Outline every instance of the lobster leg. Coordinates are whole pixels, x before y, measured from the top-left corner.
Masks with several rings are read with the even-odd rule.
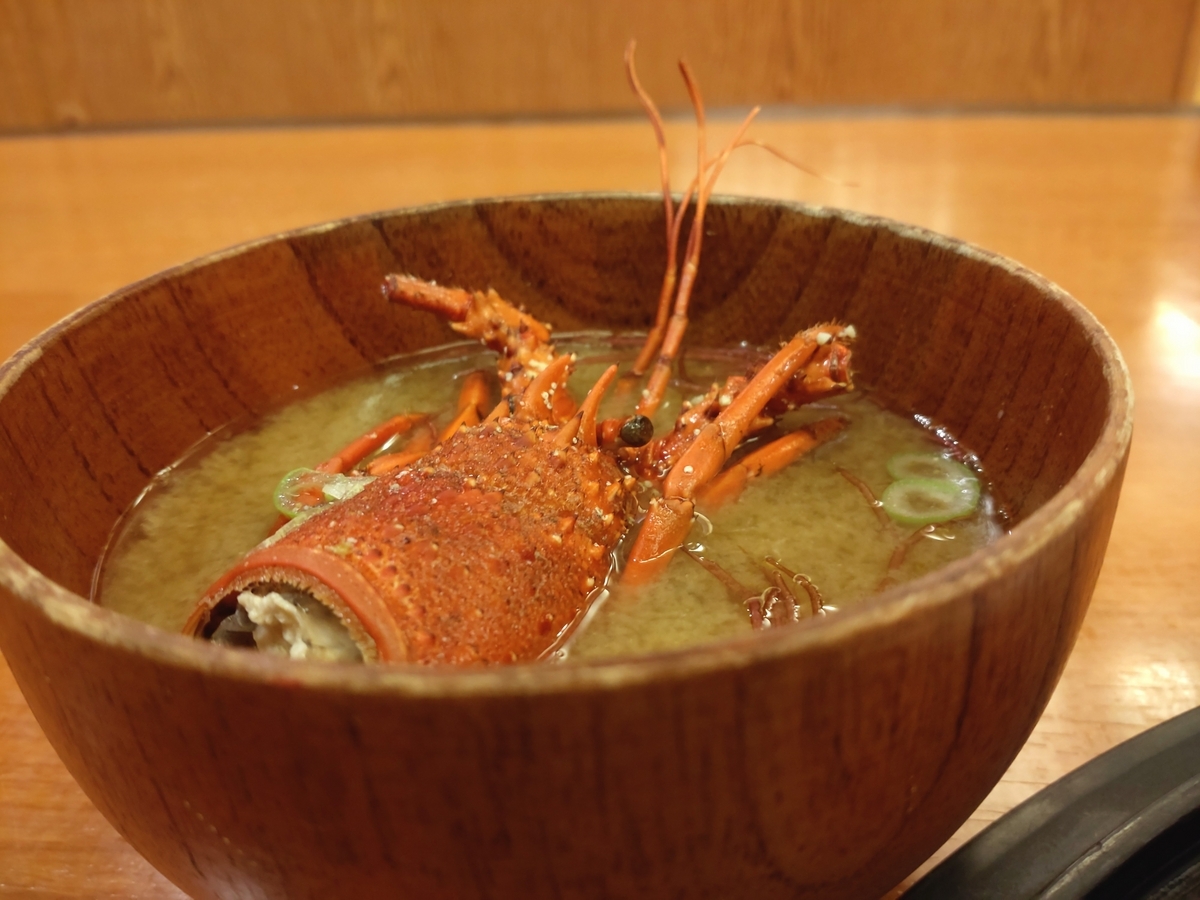
[[[631,551],[623,577],[625,583],[636,585],[650,581],[663,571],[689,531],[693,519],[697,493],[715,478],[736,448],[751,430],[768,404],[785,390],[792,378],[817,357],[827,345],[843,336],[844,327],[832,324],[817,325],[798,334],[757,373],[718,416],[703,427],[664,480],[662,498],[654,500]]]
[[[422,457],[433,447],[435,434],[430,425],[411,438],[402,451],[381,455],[369,461],[364,467],[367,474],[372,475],[379,475],[409,465]]]
[[[318,471],[340,474],[352,469],[393,438],[410,430],[416,425],[428,424],[428,415],[401,415],[393,418],[356,439],[328,460],[317,467]],[[460,392],[457,416],[436,439],[443,442],[464,425],[478,424],[489,400],[487,377],[483,372],[472,372],[466,378]],[[367,474],[375,475],[408,465],[423,456],[434,444],[434,432],[430,428],[414,436],[402,451],[377,457],[366,466]]]
[[[822,613],[825,605],[824,600],[817,586],[806,576],[796,572],[785,566],[779,561],[771,557],[765,557],[765,563],[786,577],[792,583],[802,588],[807,596],[809,608],[814,616]],[[789,586],[788,590],[795,596],[795,592]],[[801,617],[807,617],[807,613]]]
[[[482,371],[476,371],[469,374],[464,380],[458,403],[458,413],[455,418],[439,435],[439,441],[448,440],[460,427],[478,425],[487,412],[491,395],[486,376]]]
[[[332,474],[342,474],[352,469],[368,456],[393,438],[409,431],[414,427],[427,422],[428,417],[424,415],[398,415],[362,435],[351,442],[328,459],[316,467],[316,471]],[[320,492],[314,491],[311,495],[299,498],[307,505],[318,505],[321,501]],[[271,526],[270,533],[274,534],[289,521],[289,517],[281,514]]]
[[[739,497],[751,479],[777,473],[812,450],[839,434],[847,424],[845,418],[829,417],[795,430],[751,453],[720,473],[698,492],[697,502],[707,510],[713,510]]]
[[[428,416],[421,414],[397,415],[356,439],[327,460],[316,467],[317,471],[333,474],[341,474],[351,469],[394,437],[408,432],[414,427],[427,421]]]

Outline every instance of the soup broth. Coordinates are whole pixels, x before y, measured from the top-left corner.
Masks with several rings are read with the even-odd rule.
[[[986,489],[972,515],[925,527],[894,524],[872,503],[894,479],[887,466],[898,454],[945,451],[949,442],[919,423],[881,408],[861,389],[785,415],[783,430],[837,413],[850,423],[840,435],[769,478],[753,479],[740,499],[698,519],[689,541],[690,554],[677,554],[663,579],[634,593],[611,584],[554,654],[558,660],[593,660],[673,649],[750,632],[778,570],[768,560],[805,576],[819,595],[820,615],[833,614],[895,582],[910,580],[969,553],[1001,534],[1004,526]],[[105,606],[164,629],[179,631],[208,586],[268,533],[278,514],[270,501],[283,474],[327,458],[349,440],[399,412],[425,412],[449,422],[462,378],[476,369],[493,370],[495,357],[471,345],[457,345],[401,358],[373,374],[297,400],[249,427],[231,428],[209,437],[182,461],[158,476],[119,524],[95,578],[93,599]],[[707,389],[709,383],[744,369],[752,351],[690,352],[682,376],[655,417],[655,435],[667,433],[686,397]],[[559,348],[580,357],[570,388],[580,398],[611,361],[632,359],[639,342],[594,335],[557,341]],[[612,390],[600,415],[617,415],[629,401]],[[788,578],[802,602],[818,607],[817,599]]]

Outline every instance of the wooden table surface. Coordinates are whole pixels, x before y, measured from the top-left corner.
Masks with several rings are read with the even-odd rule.
[[[1058,282],[1091,309],[1118,342],[1132,373],[1136,393],[1135,440],[1109,550],[1079,642],[1046,712],[1003,780],[939,854],[943,855],[1032,793],[1110,747],[1200,703],[1200,122],[1195,115],[808,116],[768,110],[756,134],[824,175],[815,180],[752,148],[733,160],[721,184],[724,192],[810,200],[915,222],[1014,257]],[[218,130],[0,138],[0,355],[6,355],[59,318],[114,288],[195,256],[276,231],[383,208],[478,196],[581,190],[656,190],[657,164],[649,128],[637,119],[536,124],[483,124]],[[48,745],[6,668],[0,663],[0,897],[181,897],[179,892],[141,860],[83,796]],[[691,176],[691,129],[682,121],[668,125],[677,183]],[[714,138],[730,130],[729,118],[713,121]]]

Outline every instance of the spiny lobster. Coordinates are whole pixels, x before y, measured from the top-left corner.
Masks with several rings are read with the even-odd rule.
[[[776,470],[838,434],[845,422],[834,416],[786,434],[725,468],[744,438],[770,426],[788,409],[850,389],[850,327],[828,322],[804,330],[748,375],[731,377],[685,407],[670,434],[652,440],[646,427],[665,396],[686,329],[688,305],[698,268],[706,207],[718,176],[758,111],[752,111],[718,155],[707,157],[703,105],[689,67],[680,65],[698,119],[698,172],[678,203],[670,192],[662,118],[635,76],[632,42],[625,56],[628,76],[654,127],[662,168],[668,259],[656,320],[627,378],[649,377],[633,412],[619,419],[598,420],[599,400],[617,377],[617,366],[609,367],[578,406],[565,387],[575,357],[555,351],[548,326],[504,301],[495,292],[443,287],[408,276],[389,275],[383,289],[390,299],[442,316],[461,334],[479,340],[498,354],[499,405],[491,406],[489,381],[479,372],[466,380],[454,421],[434,441],[421,416],[401,415],[374,429],[317,468],[330,476],[357,470],[375,479],[354,496],[319,507],[262,543],[219,579],[194,608],[184,632],[232,643],[266,642],[270,632],[290,655],[418,663],[507,663],[540,659],[562,642],[614,571],[615,552],[641,512],[638,499],[644,482],[657,486],[619,575],[623,584],[636,585],[656,578],[688,536],[697,503],[732,500],[749,478]],[[420,433],[403,452],[372,456],[397,434]],[[694,196],[695,206],[681,266],[676,262],[684,215]],[[332,624],[334,639],[314,638],[305,623],[309,615]]]

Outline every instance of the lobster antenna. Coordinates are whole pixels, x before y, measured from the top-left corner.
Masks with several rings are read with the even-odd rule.
[[[663,339],[666,329],[677,278],[677,249],[679,229],[678,223],[690,197],[690,193],[684,197],[677,218],[672,199],[670,185],[669,162],[663,119],[655,103],[641,85],[636,73],[635,62],[636,41],[631,39],[626,49],[624,58],[627,75],[632,89],[640,101],[653,128],[660,158],[660,179],[662,187],[665,215],[667,261],[655,321],[632,368],[632,374],[640,377],[648,368]]]
[[[714,160],[708,160],[706,149],[706,125],[703,102],[698,86],[687,63],[681,60],[679,65],[696,114],[698,155],[697,172],[693,184],[697,186],[696,205],[673,308],[658,358],[646,388],[636,410],[638,414],[651,416],[660,404],[670,380],[672,363],[677,354],[688,324],[687,311],[698,268],[703,230],[703,221],[709,197],[724,166],[760,110],[757,106],[746,116],[730,140]]]
[[[739,149],[743,147],[757,147],[763,149],[791,167],[808,175],[830,184],[842,187],[859,187],[858,183],[851,181],[845,181],[828,177],[820,172],[799,162],[772,145],[757,139],[739,141],[734,149]]]
[[[625,52],[624,60],[627,74],[631,87],[641,103],[653,127],[660,160],[660,178],[663,190],[664,204],[668,228],[673,216],[673,203],[670,190],[669,161],[666,143],[664,124],[660,113],[653,100],[641,85],[636,73],[635,60],[636,40],[630,40]]]

